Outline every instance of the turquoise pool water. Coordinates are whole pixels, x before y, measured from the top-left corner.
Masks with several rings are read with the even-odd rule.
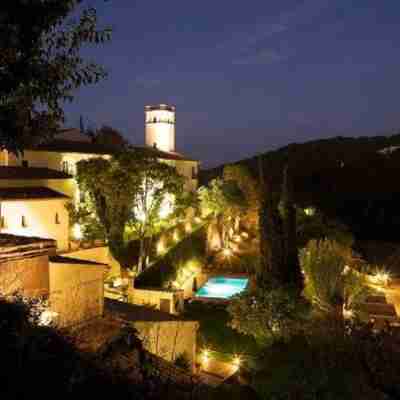
[[[237,294],[243,291],[246,287],[248,282],[248,278],[239,278],[217,277],[213,277],[208,280],[204,286],[197,291],[195,296],[198,297],[214,298],[223,299],[228,299]]]

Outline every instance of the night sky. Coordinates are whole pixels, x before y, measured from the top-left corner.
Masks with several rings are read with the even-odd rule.
[[[113,29],[112,42],[94,49],[86,49],[83,54],[105,66],[109,73],[107,80],[77,92],[74,103],[66,106],[68,126],[79,126],[79,116],[83,115],[87,124],[99,127],[106,123],[118,129],[133,143],[144,144],[144,104],[169,103],[177,106],[177,149],[202,161],[203,168],[243,158],[293,142],[302,142],[321,137],[389,134],[400,128],[400,2],[396,0],[281,0],[277,1],[255,0],[109,0],[91,0],[98,10],[101,24],[111,25]]]

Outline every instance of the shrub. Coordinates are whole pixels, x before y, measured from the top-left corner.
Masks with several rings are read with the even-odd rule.
[[[174,363],[176,366],[188,372],[192,371],[191,370],[191,363],[186,353],[181,353],[175,358]]]
[[[253,375],[252,384],[261,399],[290,399],[309,400],[313,399],[328,400],[340,399],[349,400],[358,398],[374,400],[397,399],[400,395],[400,387],[398,383],[400,378],[400,360],[399,353],[395,350],[400,343],[400,336],[393,331],[375,333],[369,325],[349,323],[344,328],[337,329],[338,325],[327,324],[327,320],[314,320],[307,328],[303,335],[290,338],[287,342],[276,342],[271,346],[265,349],[258,359],[258,371]]]
[[[268,291],[261,289],[257,289],[253,292],[245,292],[234,298],[228,307],[228,311],[232,318],[230,326],[244,334],[253,336],[260,344],[267,344],[274,340],[287,338],[296,333],[305,317],[307,313],[306,303],[286,289],[281,288]]]
[[[333,241],[327,240],[316,241],[312,240],[308,244],[300,253],[300,260],[301,266],[305,274],[305,288],[304,293],[307,299],[314,304],[315,310],[324,314],[337,314],[341,317],[344,310],[356,312],[360,303],[365,299],[369,292],[361,275],[351,267],[352,263],[351,250]]]

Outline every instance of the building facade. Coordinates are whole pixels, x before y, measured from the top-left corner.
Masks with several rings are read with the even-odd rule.
[[[23,154],[18,156],[6,151],[0,151],[0,233],[55,239],[59,253],[69,250],[70,237],[73,230],[69,225],[68,213],[65,206],[70,200],[76,204],[80,201],[81,195],[75,177],[78,161],[100,157],[109,158],[117,149],[109,146],[93,143],[91,138],[76,129],[70,129],[59,132],[52,141],[25,150]],[[159,160],[175,168],[179,174],[185,178],[185,190],[190,191],[196,190],[198,183],[197,177],[199,163],[175,151],[175,108],[166,104],[156,106],[146,106],[145,137],[146,147],[132,147],[132,149],[144,150]]]

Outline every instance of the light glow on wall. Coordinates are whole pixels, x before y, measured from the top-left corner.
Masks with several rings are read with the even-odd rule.
[[[74,239],[77,240],[81,240],[83,238],[83,234],[82,229],[80,225],[76,223],[73,227],[72,230],[72,234]]]

